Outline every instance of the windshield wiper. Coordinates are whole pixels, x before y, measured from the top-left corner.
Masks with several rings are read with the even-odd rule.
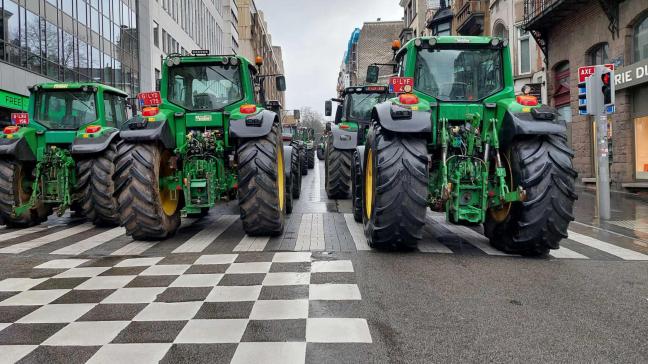
[[[69,92],[71,93],[67,93],[77,100],[89,110],[92,111],[94,111],[94,109],[87,104],[82,100],[73,94],[73,93]]]

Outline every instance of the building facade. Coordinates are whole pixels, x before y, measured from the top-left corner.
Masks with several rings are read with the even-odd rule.
[[[489,0],[453,0],[451,6],[453,10],[454,18],[452,23],[453,27],[453,34],[468,36],[491,35],[489,24],[490,24],[490,15]]]
[[[403,44],[413,38],[423,36],[427,36],[431,35],[431,29],[426,26],[435,13],[440,7],[440,0],[400,0],[400,6],[403,7],[404,12],[403,19],[403,28],[400,34],[399,38]]]
[[[487,26],[490,28],[490,35],[508,40],[512,59],[516,93],[521,93],[523,87],[528,86],[531,94],[539,98],[543,103],[547,103],[545,61],[541,50],[537,45],[536,41],[524,27],[524,0],[490,0],[489,4],[490,22]]]
[[[185,54],[195,49],[204,49],[209,50],[211,54],[236,54],[238,50],[238,43],[237,20],[238,10],[234,0],[186,0],[182,1],[168,0],[153,0],[143,1],[139,0],[138,5],[138,11],[140,15],[140,44],[139,55],[141,62],[141,89],[146,90],[154,89],[156,80],[160,78],[161,61],[166,55],[174,53]]]
[[[272,45],[272,37],[262,11],[257,8],[254,0],[235,0],[238,10],[238,38],[239,54],[249,59],[250,61],[255,62],[256,57],[261,57],[264,63],[259,67],[260,75],[272,75],[283,74],[284,69],[283,60],[283,55],[280,47]],[[262,96],[266,100],[275,100],[285,107],[285,92],[279,92],[275,86],[275,77],[267,77],[263,78],[265,95]]]
[[[375,22],[365,22],[361,29],[354,30],[349,41],[349,45],[342,64],[338,82],[338,92],[343,91],[345,87],[360,85],[366,84],[366,77],[367,67],[374,63],[379,63],[386,64],[393,61],[394,52],[391,48],[392,41],[398,39],[403,27],[403,21],[377,21]],[[380,69],[379,82],[386,84],[389,76],[393,75],[393,70],[388,66],[382,66]]]
[[[55,0],[0,0],[0,123],[6,123],[11,112],[27,109],[28,87],[41,82],[61,82],[88,81],[99,82],[120,88],[133,95],[139,91],[140,79],[138,45],[138,17],[136,0],[91,0],[87,1]]]
[[[644,188],[648,186],[648,134],[648,53],[648,2],[640,0],[610,1],[606,2],[570,0],[525,0],[525,26],[537,40],[547,55],[547,85],[549,102],[571,117],[569,124],[571,145],[575,153],[574,163],[582,182],[590,182],[595,175],[594,129],[592,117],[578,115],[578,67],[600,64],[614,64],[616,68],[616,113],[609,116],[610,158],[610,178],[614,188]]]

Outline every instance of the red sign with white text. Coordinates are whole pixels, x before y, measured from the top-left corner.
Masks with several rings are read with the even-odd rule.
[[[13,125],[23,126],[29,124],[29,114],[27,113],[12,113],[11,116],[11,120]]]
[[[161,104],[162,103],[160,91],[156,91],[154,92],[145,92],[138,94],[138,99],[140,102],[140,106],[157,106]]]
[[[409,93],[413,91],[414,83],[414,78],[408,77],[391,77],[389,80],[389,93]]]
[[[584,67],[579,67],[578,71],[579,79],[579,83],[585,82],[587,78],[594,74],[595,66],[586,66]],[[605,66],[611,70],[615,70],[614,64],[605,64]]]

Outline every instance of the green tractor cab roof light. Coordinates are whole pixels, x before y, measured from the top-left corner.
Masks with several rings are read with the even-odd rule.
[[[176,66],[180,64],[180,57],[176,56],[172,57],[167,58],[166,63],[168,67]]]

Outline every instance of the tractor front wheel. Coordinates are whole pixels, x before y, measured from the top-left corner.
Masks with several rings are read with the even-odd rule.
[[[119,214],[117,208],[117,200],[114,193],[115,189],[114,177],[115,167],[114,161],[117,153],[117,143],[111,143],[105,151],[99,155],[78,161],[76,167],[77,176],[76,191],[77,196],[75,204],[78,206],[76,212],[85,217],[96,225],[101,226],[114,226],[119,225],[120,221]]]
[[[324,160],[324,148],[320,146],[318,146],[317,149],[317,157],[319,161]]]
[[[243,226],[246,234],[253,236],[264,235],[280,235],[283,231],[285,222],[286,204],[286,184],[284,168],[283,149],[278,126],[275,125],[269,134],[263,137],[245,140],[240,145],[237,150],[238,160],[238,182],[239,204]]]
[[[376,248],[397,248],[414,249],[421,238],[426,216],[429,177],[426,139],[415,135],[391,133],[375,127],[368,136],[364,158],[363,205],[363,221],[365,234],[371,247]]]
[[[292,195],[293,199],[299,199],[301,191],[302,180],[301,169],[301,158],[299,150],[296,146],[293,146],[293,151],[291,155],[291,164],[290,169],[291,167],[292,189]]]
[[[313,148],[309,149],[307,149],[307,165],[308,169],[312,169],[314,168],[315,160],[315,149]]]
[[[180,225],[180,200],[182,192],[161,185],[161,179],[174,175],[171,161],[172,153],[156,144],[134,144],[125,142],[120,144],[116,161],[116,193],[121,224],[126,228],[127,235],[131,235],[135,240],[151,240],[164,239],[174,235]]]
[[[512,145],[509,151],[510,169],[512,176],[512,186],[521,186],[526,192],[525,202],[517,202],[503,208],[489,210],[484,227],[485,233],[493,246],[505,252],[530,256],[539,256],[547,254],[550,249],[558,249],[560,240],[567,237],[568,224],[574,220],[573,213],[574,202],[577,198],[575,191],[575,180],[577,175],[572,165],[573,153],[567,145],[566,137],[554,135],[540,135],[517,140]]]
[[[306,146],[300,146],[299,149],[300,158],[301,162],[300,166],[301,170],[301,175],[304,176],[308,174],[308,161],[307,150]]]
[[[5,224],[11,228],[21,228],[36,225],[46,220],[49,214],[44,205],[40,204],[35,208],[27,211],[18,216],[14,216],[13,211],[14,206],[19,206],[25,204],[30,200],[32,193],[32,174],[33,168],[21,162],[10,160],[0,160],[0,222]]]
[[[331,139],[326,148],[325,161],[325,187],[329,199],[344,199],[348,198],[349,193],[351,186],[352,160],[353,156],[353,150],[342,150],[334,148],[332,144],[332,140]]]
[[[365,156],[360,156],[359,152],[354,150],[353,157],[352,168],[351,172],[352,188],[351,187],[352,195],[352,205],[353,215],[356,222],[362,222],[362,185],[363,177],[362,172],[361,159]]]

